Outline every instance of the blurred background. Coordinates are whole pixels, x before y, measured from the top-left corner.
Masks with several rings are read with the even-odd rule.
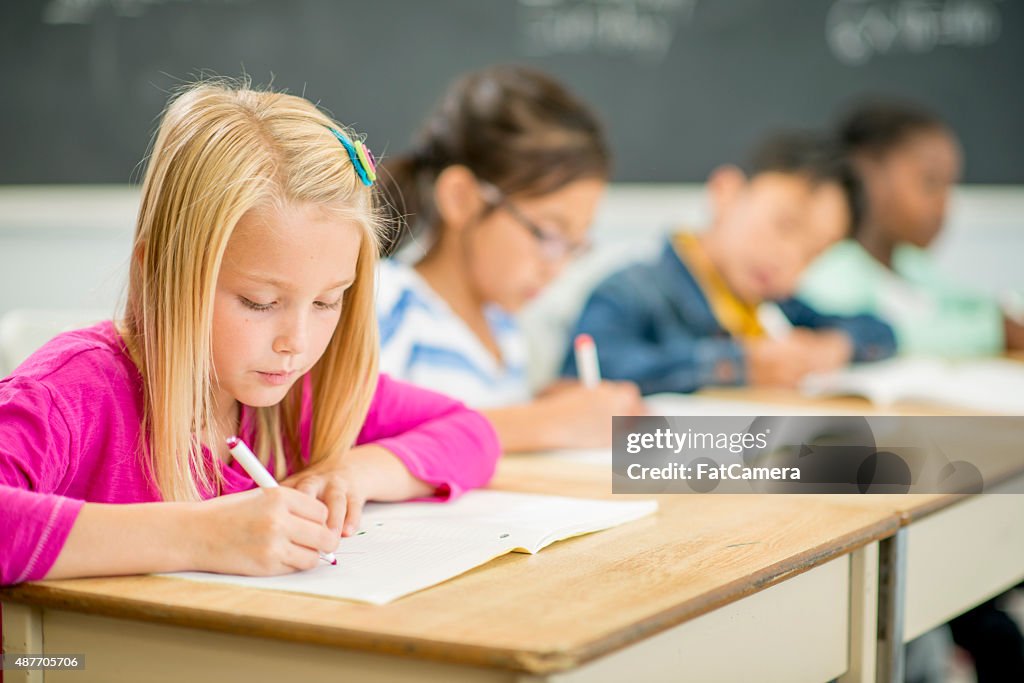
[[[0,112],[3,149],[0,184],[125,183],[134,178],[161,109],[173,88],[206,72],[232,77],[247,72],[254,82],[306,95],[367,135],[372,148],[383,154],[406,146],[418,122],[449,81],[467,69],[500,62],[526,62],[549,71],[572,86],[604,116],[614,142],[619,182],[701,182],[714,165],[743,154],[764,130],[780,126],[824,124],[851,97],[869,93],[909,97],[936,111],[958,132],[967,151],[966,183],[1009,184],[1024,182],[1024,3],[1007,0],[455,0],[359,2],[336,0],[18,0],[0,8],[0,60],[9,94]]]
[[[600,112],[608,128],[616,160],[614,183],[594,227],[597,245],[625,245],[641,254],[663,230],[703,216],[701,183],[716,164],[739,161],[763,132],[780,127],[828,125],[849,101],[864,95],[894,95],[926,105],[953,126],[965,149],[966,169],[936,253],[951,274],[989,291],[1024,290],[1024,230],[1024,2],[1007,0],[457,0],[356,2],[345,0],[22,0],[0,3],[0,74],[7,93],[0,108],[0,316],[14,308],[95,309],[112,315],[122,289],[146,151],[166,100],[175,88],[204,74],[248,75],[254,83],[303,94],[361,132],[379,157],[407,148],[417,127],[450,79],[467,70],[503,61],[533,64],[558,76]],[[574,298],[555,287],[538,305],[572,308]],[[562,290],[593,279],[570,270]]]

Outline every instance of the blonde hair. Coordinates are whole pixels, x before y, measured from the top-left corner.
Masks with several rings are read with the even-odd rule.
[[[382,226],[373,193],[362,184],[346,152],[328,127],[353,135],[306,100],[292,95],[253,90],[247,83],[220,82],[193,84],[170,102],[163,116],[145,176],[121,334],[144,380],[144,450],[152,479],[165,500],[196,500],[222,488],[219,470],[202,455],[201,435],[205,426],[213,429],[212,327],[214,292],[225,249],[238,220],[252,208],[309,202],[322,206],[362,227],[355,281],[346,293],[340,321],[322,357],[309,373],[314,407],[309,448],[310,464],[352,446],[360,430],[376,385],[378,344],[374,307],[374,274]],[[258,435],[255,452],[281,479],[289,464],[298,468],[303,447],[299,425],[304,379],[299,379],[278,405],[256,409]]]

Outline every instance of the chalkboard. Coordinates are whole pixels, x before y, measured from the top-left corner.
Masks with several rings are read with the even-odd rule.
[[[932,107],[958,130],[967,154],[967,183],[1024,183],[1024,3],[1017,0],[265,0],[10,0],[0,3],[0,74],[5,91],[0,108],[0,183],[123,183],[140,179],[140,164],[169,91],[204,71],[231,77],[247,72],[255,83],[304,94],[365,134],[372,149],[386,154],[401,151],[448,81],[465,70],[499,62],[529,63],[559,76],[599,110],[611,134],[619,181],[701,181],[718,162],[738,160],[764,130],[785,126],[825,124],[849,98],[865,93],[904,95]]]

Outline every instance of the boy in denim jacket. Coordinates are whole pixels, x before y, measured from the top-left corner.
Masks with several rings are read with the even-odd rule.
[[[895,344],[891,328],[872,316],[824,316],[792,297],[802,273],[819,254],[841,239],[854,233],[862,216],[861,186],[842,150],[833,140],[809,133],[785,133],[766,140],[756,151],[748,175],[733,165],[717,168],[708,181],[713,213],[711,225],[701,233],[682,231],[670,235],[655,262],[634,264],[606,278],[589,296],[572,336],[585,332],[594,338],[605,378],[635,381],[644,394],[694,391],[708,385],[753,385],[796,386],[807,373],[834,370],[849,363],[882,359],[893,355]],[[563,375],[576,376],[575,359],[570,351],[563,367]],[[766,304],[771,308],[775,320],[766,320]]]

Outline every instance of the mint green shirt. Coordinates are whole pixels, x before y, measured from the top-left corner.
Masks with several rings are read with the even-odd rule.
[[[892,325],[896,336],[898,352],[905,355],[970,356],[999,354],[1005,349],[1003,315],[994,297],[988,297],[963,288],[941,272],[927,251],[908,245],[899,245],[893,253],[893,270],[887,269],[854,240],[846,240],[837,244],[816,261],[804,275],[798,297],[820,312],[839,315],[872,314]]]

